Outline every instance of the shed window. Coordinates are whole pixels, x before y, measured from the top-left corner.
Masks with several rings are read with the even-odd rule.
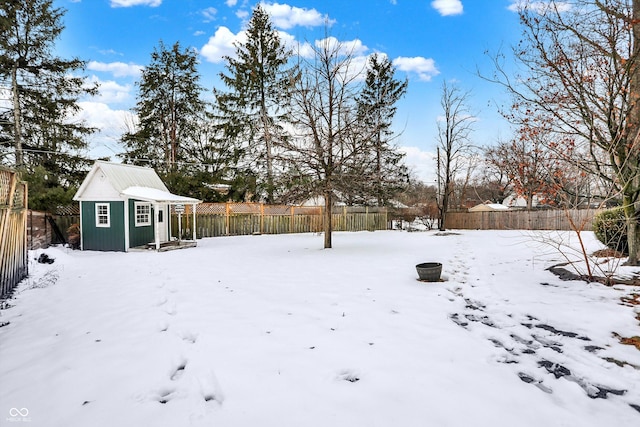
[[[110,227],[110,205],[107,203],[98,203],[95,205],[96,223],[96,227],[103,227],[107,228]]]
[[[135,203],[135,215],[136,213],[135,221],[135,226],[147,226],[151,224],[151,205],[148,203]]]

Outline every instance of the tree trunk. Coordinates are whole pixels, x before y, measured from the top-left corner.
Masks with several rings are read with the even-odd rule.
[[[445,159],[446,165],[445,177],[444,190],[442,197],[441,215],[440,216],[439,231],[446,231],[446,218],[449,208],[452,191],[453,184],[451,180],[450,155],[448,151],[447,155],[447,159]]]
[[[332,248],[332,194],[329,190],[324,194],[325,208],[324,231],[324,249]]]
[[[442,198],[442,203],[440,219],[439,226],[439,231],[446,231],[446,217],[449,209],[450,189],[450,183],[448,177],[445,180],[444,192]]]
[[[175,98],[175,94],[173,94],[172,99],[170,105],[170,115],[171,119],[170,126],[170,162],[171,168],[169,169],[173,172],[177,170],[177,154],[178,150],[177,145],[177,116]],[[173,89],[175,92],[175,83],[172,83]]]
[[[21,111],[19,91],[17,77],[17,66],[14,66],[12,70],[12,84],[14,127],[14,132],[15,162],[15,167],[20,168],[24,162],[23,156],[22,141]]]
[[[633,34],[633,57],[635,61],[630,70],[631,77],[629,84],[629,112],[627,118],[627,143],[630,148],[627,160],[635,170],[630,185],[625,186],[625,191],[632,194],[623,194],[623,202],[625,214],[627,221],[627,234],[629,254],[627,265],[635,266],[640,265],[639,259],[640,241],[640,225],[636,206],[637,198],[636,194],[640,181],[637,176],[638,170],[638,159],[640,152],[638,145],[640,141],[640,73],[637,62],[640,58],[640,0],[633,0],[632,18],[631,22]]]
[[[627,222],[627,239],[629,255],[626,265],[634,266],[639,265],[639,258],[638,260],[639,253],[638,251],[640,247],[640,233],[636,211],[634,204],[632,202],[630,197],[624,195],[623,200],[623,207]]]
[[[376,186],[377,206],[383,206],[384,203],[382,195],[382,157],[381,136],[381,132],[379,129],[379,120],[377,126],[378,126],[376,146]]]
[[[267,115],[266,107],[262,106],[261,111],[261,118],[265,142],[266,160],[267,172],[266,170],[267,180],[267,198],[266,200],[268,204],[274,204],[274,189],[273,166],[273,147]]]

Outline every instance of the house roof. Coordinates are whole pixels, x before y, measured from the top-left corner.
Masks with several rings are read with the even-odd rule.
[[[493,211],[505,211],[509,209],[509,207],[501,204],[491,203],[489,203],[485,202],[468,209],[469,212]]]
[[[156,202],[179,203],[200,203],[200,200],[171,194],[168,189],[154,170],[150,168],[103,161],[96,161],[80,187],[74,196],[74,200],[83,200],[83,195],[90,185],[95,175],[100,171],[102,172],[116,192],[125,196],[142,200]]]

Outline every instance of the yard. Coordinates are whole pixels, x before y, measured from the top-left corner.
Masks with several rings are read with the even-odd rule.
[[[455,233],[379,231],[335,234],[333,250],[322,250],[322,236],[311,234],[211,238],[199,240],[197,248],[168,252],[99,253],[55,248],[30,253],[30,273],[0,315],[0,424],[55,427],[104,426],[247,426],[640,426],[640,351],[616,338],[640,335],[638,306],[622,304],[621,297],[640,293],[640,288],[561,280],[545,269],[565,259],[541,240],[541,235],[515,231],[460,231]],[[443,262],[443,282],[419,283],[414,266],[425,261]],[[56,260],[51,265],[34,262],[43,253]],[[587,233],[589,251],[601,246]],[[571,238],[563,231],[551,240]],[[627,275],[639,269],[625,268]]]

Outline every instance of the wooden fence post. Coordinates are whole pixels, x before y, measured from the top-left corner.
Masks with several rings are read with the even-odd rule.
[[[225,208],[226,215],[225,216],[225,221],[226,235],[229,236],[230,234],[230,207],[229,202],[227,202]]]
[[[347,209],[346,205],[344,206],[343,207],[343,229],[346,230],[347,228]]]
[[[295,232],[294,225],[295,227],[294,213],[295,207],[293,206],[291,206],[290,211],[290,220],[289,233],[295,233]]]
[[[260,203],[260,234],[264,234],[264,203]]]
[[[23,249],[22,253],[23,263],[25,270],[24,274],[26,278],[29,274],[28,251],[28,239],[26,229],[27,224],[28,206],[28,185],[26,181],[21,184],[23,187],[23,194],[22,192],[23,199],[22,204],[23,208],[22,217],[22,226],[24,231],[23,242]]]
[[[367,231],[372,231],[373,227],[370,226],[371,222],[371,220],[369,216],[369,211],[368,206],[365,206],[365,218],[366,226],[365,226]]]
[[[4,261],[6,252],[5,248],[8,244],[8,240],[7,236],[9,232],[9,221],[13,207],[14,203],[14,197],[17,180],[17,173],[9,173],[9,186],[6,203],[4,201],[0,201],[3,204],[7,204],[7,210],[6,214],[3,218],[3,222],[0,225],[0,262]]]

